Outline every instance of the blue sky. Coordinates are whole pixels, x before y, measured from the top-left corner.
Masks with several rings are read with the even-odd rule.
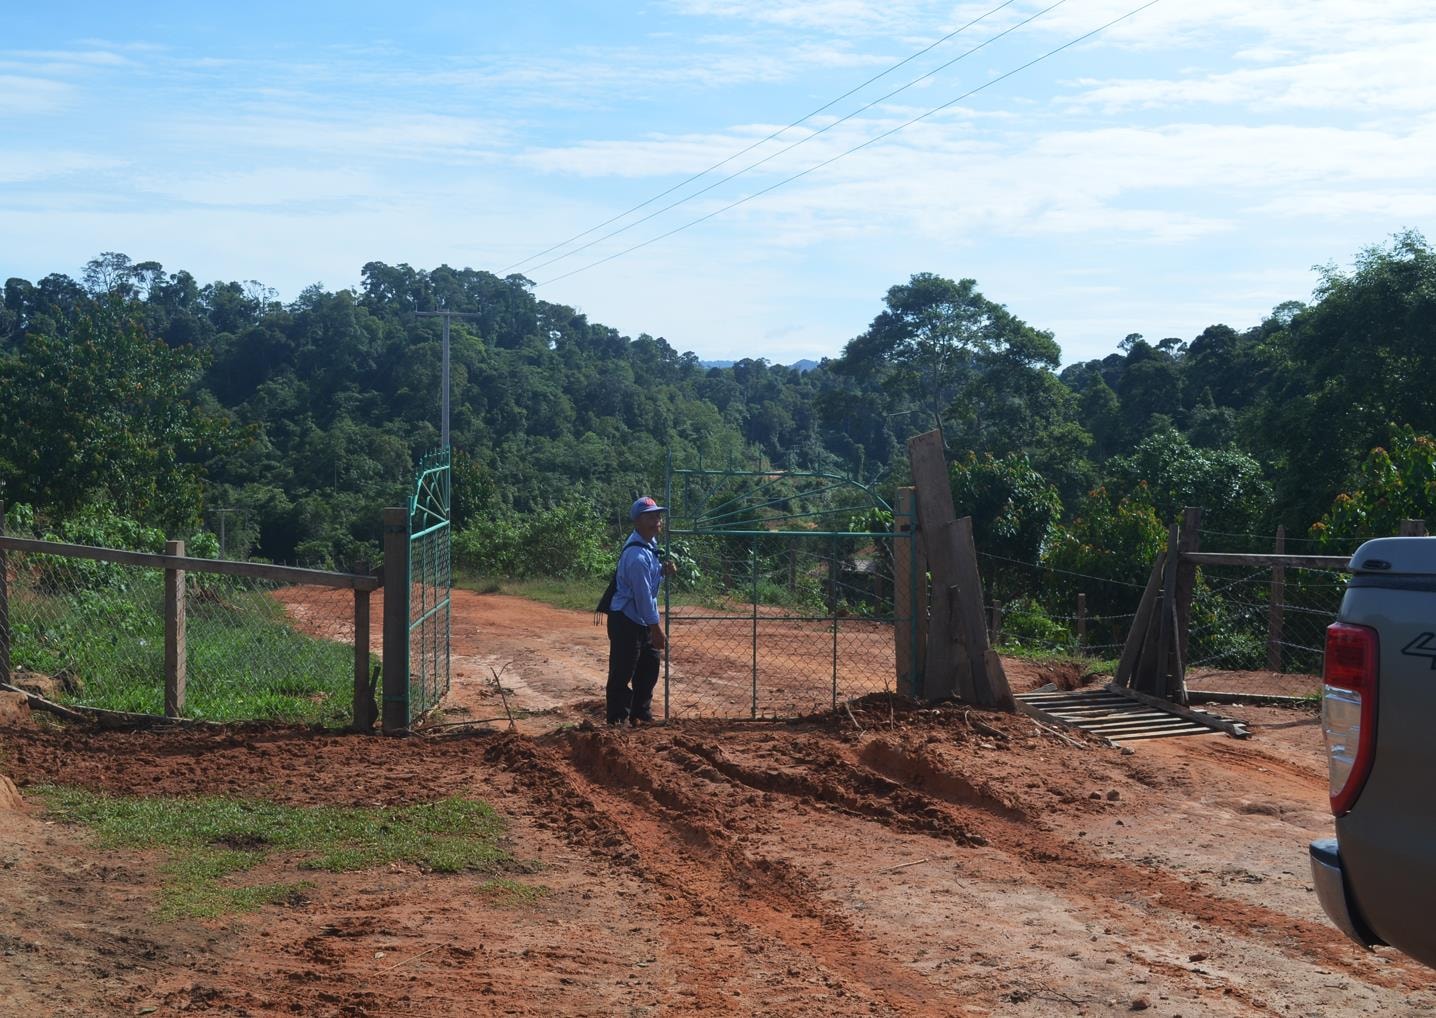
[[[878,314],[887,288],[921,271],[976,279],[985,295],[1057,337],[1066,362],[1108,354],[1127,333],[1190,338],[1212,322],[1252,326],[1280,301],[1310,298],[1319,264],[1349,265],[1358,252],[1408,227],[1436,233],[1436,16],[1428,0],[1163,0],[1106,31],[999,81],[1000,77],[1140,5],[1143,0],[1087,0],[957,3],[849,0],[670,0],[542,3],[253,3],[241,5],[71,3],[9,6],[0,29],[0,277],[80,273],[86,260],[111,249],[207,280],[260,280],[289,301],[306,285],[357,286],[365,261],[525,272],[543,296],[632,335],[647,331],[708,359],[762,356],[777,362],[836,354]],[[758,141],[752,152],[642,210],[643,216],[766,156],[768,163],[559,262],[531,257],[660,193]],[[976,18],[983,20],[774,140],[764,138]],[[923,121],[772,190],[765,189],[948,103]],[[716,211],[714,218],[594,267],[590,264]],[[637,214],[584,238],[584,244],[633,221]]]

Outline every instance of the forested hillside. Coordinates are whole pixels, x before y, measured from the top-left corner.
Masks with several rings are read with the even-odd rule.
[[[1312,303],[1285,302],[1260,323],[1213,324],[1194,337],[1115,337],[1112,355],[1064,368],[1053,335],[1016,318],[974,281],[921,273],[874,297],[875,319],[835,357],[805,371],[751,359],[711,368],[660,337],[630,337],[536,296],[525,277],[368,262],[357,292],[312,286],[287,305],[259,282],[200,282],[188,273],[106,252],[79,278],[8,279],[0,319],[0,499],[55,522],[108,511],[186,537],[225,518],[227,553],[325,565],[376,557],[380,508],[404,497],[415,460],[438,443],[440,321],[415,314],[444,308],[477,316],[453,322],[453,438],[458,523],[543,517],[614,522],[635,494],[660,486],[667,454],[682,465],[733,459],[847,472],[891,486],[904,479],[904,439],[939,422],[954,458],[954,493],[978,517],[979,541],[1034,561],[1066,555],[1095,570],[1098,551],[1127,539],[1135,556],[1183,504],[1201,504],[1217,529],[1265,534],[1278,523],[1327,541],[1383,531],[1401,516],[1436,516],[1436,395],[1436,257],[1422,236],[1410,233],[1360,255],[1353,272],[1322,269]]]

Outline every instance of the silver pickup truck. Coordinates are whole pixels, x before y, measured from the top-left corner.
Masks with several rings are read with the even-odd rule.
[[[1330,796],[1337,837],[1313,841],[1309,850],[1315,888],[1322,906],[1334,924],[1362,945],[1389,944],[1427,965],[1436,968],[1436,538],[1384,538],[1363,543],[1351,560],[1352,575],[1337,620],[1326,632],[1322,718],[1330,775]]]

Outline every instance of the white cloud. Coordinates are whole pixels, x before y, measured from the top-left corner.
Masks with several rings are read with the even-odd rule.
[[[224,207],[268,207],[289,206],[301,214],[336,203],[349,204],[382,194],[384,189],[379,181],[371,174],[339,169],[308,170],[273,167],[254,171],[166,177],[148,177],[138,182],[141,189],[181,202]]]
[[[123,160],[80,151],[39,149],[23,150],[0,150],[0,184],[13,184],[49,181],[76,174],[83,174],[110,169],[123,165]]]
[[[724,18],[754,23],[841,33],[892,32],[895,26],[909,24],[928,9],[928,5],[902,0],[761,0],[668,0],[667,6],[682,14],[698,17]]]
[[[1069,101],[1098,106],[1109,112],[1200,103],[1226,106],[1266,115],[1290,110],[1370,112],[1375,109],[1416,111],[1431,110],[1436,89],[1436,63],[1431,60],[1436,44],[1436,38],[1363,50],[1347,50],[1263,68],[1247,68],[1195,77],[1095,80],[1078,81],[1081,91]]]
[[[363,162],[384,159],[489,161],[509,143],[510,127],[503,120],[420,113],[361,111],[350,108],[332,109],[315,113],[286,112],[284,103],[278,110],[214,119],[178,118],[163,127],[178,143],[239,149],[335,154]]]
[[[0,74],[0,116],[47,115],[55,113],[73,104],[78,91],[70,84],[45,78],[19,75]]]

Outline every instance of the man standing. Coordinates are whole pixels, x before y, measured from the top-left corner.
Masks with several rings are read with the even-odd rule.
[[[667,641],[658,612],[658,593],[663,577],[676,572],[672,563],[659,563],[657,538],[662,528],[665,508],[646,495],[633,503],[630,514],[634,529],[621,553],[616,573],[616,587],[607,621],[610,655],[606,693],[608,725],[620,725],[627,720],[633,727],[653,721],[652,699],[658,676],[661,652]]]

